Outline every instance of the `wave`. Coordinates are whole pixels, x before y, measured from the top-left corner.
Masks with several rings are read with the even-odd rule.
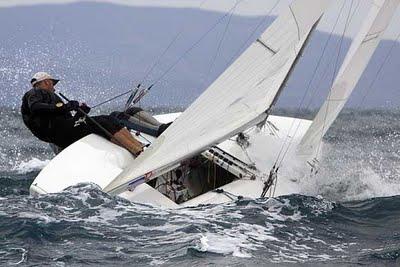
[[[375,197],[382,197],[400,194],[400,183],[398,179],[400,175],[400,154],[399,150],[400,144],[400,123],[396,118],[400,116],[400,111],[396,110],[387,111],[371,110],[363,111],[345,110],[327,134],[324,144],[321,162],[321,169],[317,177],[310,179],[303,179],[300,185],[302,194],[317,196],[321,195],[326,198],[335,201],[343,201],[360,200]],[[0,142],[0,176],[16,176],[36,172],[43,168],[54,155],[48,145],[37,140],[28,132],[21,121],[18,109],[1,108],[0,122],[4,125],[3,133]],[[312,117],[313,111],[303,111],[303,117]],[[290,110],[280,110],[282,114],[290,114]]]
[[[180,259],[209,255],[237,258],[238,262],[245,263],[254,258],[261,259],[267,263],[282,263],[329,262],[346,259],[352,262],[365,261],[366,249],[376,252],[385,247],[386,243],[393,241],[393,251],[400,247],[396,245],[398,228],[400,196],[341,203],[332,202],[324,199],[299,195],[257,200],[244,200],[222,205],[207,205],[175,210],[163,209],[141,204],[132,203],[120,198],[107,195],[94,185],[88,184],[80,184],[57,194],[50,194],[37,197],[23,196],[10,196],[0,201],[0,234],[10,241],[30,240],[36,244],[53,244],[55,248],[50,248],[39,257],[35,257],[31,247],[25,245],[21,247],[30,251],[29,263],[33,264],[37,261],[60,259],[69,254],[69,264],[80,264],[84,261],[96,258],[96,262],[112,265],[114,260],[126,263],[132,262],[133,258],[140,264],[154,264],[171,263]],[[390,257],[381,261],[394,260]],[[107,252],[100,255],[99,250]],[[384,239],[378,240],[383,235]]]
[[[18,173],[19,174],[25,174],[33,171],[37,171],[42,169],[51,161],[47,159],[45,160],[41,160],[37,158],[33,158],[27,161],[23,161],[19,163],[12,168],[12,171],[14,171]]]

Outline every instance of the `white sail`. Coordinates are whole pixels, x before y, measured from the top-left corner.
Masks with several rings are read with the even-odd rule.
[[[355,38],[350,48],[334,82],[327,99],[322,106],[309,129],[303,137],[298,150],[299,154],[316,156],[317,151],[322,138],[330,127],[344,106],[366,67],[379,43],[384,32],[392,18],[400,1],[400,0],[374,0],[370,11],[363,24],[361,29]]]
[[[270,27],[190,106],[163,134],[122,173],[103,190],[107,192],[117,194],[139,181],[149,180],[165,172],[183,160],[195,155],[260,122],[268,116],[267,111],[273,103],[312,29],[322,15],[329,4],[329,0],[295,0],[282,15],[278,17]]]

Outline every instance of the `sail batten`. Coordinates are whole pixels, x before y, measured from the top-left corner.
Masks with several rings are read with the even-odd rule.
[[[298,154],[303,155],[312,155],[312,157],[316,157],[318,153],[319,144],[322,140],[322,138],[328,130],[348,100],[357,83],[369,62],[397,8],[400,2],[400,0],[375,0],[363,24],[361,29],[354,39],[335,80],[330,90],[328,97],[315,117],[309,129],[302,139],[298,147]]]
[[[117,194],[144,177],[148,180],[159,175],[170,166],[199,153],[259,123],[267,118],[266,110],[270,108],[297,59],[313,28],[322,15],[329,4],[329,0],[295,0],[282,15],[278,17],[266,31],[226,70],[220,76],[161,136],[124,171],[103,190],[107,192]]]

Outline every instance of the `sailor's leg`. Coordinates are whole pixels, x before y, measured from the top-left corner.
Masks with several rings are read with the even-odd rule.
[[[161,123],[154,118],[151,114],[145,111],[141,108],[137,107],[132,107],[124,112],[132,117],[133,117],[142,122],[146,122],[144,123],[150,124],[157,127],[161,125]]]
[[[159,126],[156,126],[140,120],[132,115],[129,114],[124,112],[114,112],[110,115],[117,119],[120,123],[127,127],[128,129],[137,131],[143,133],[149,134],[149,135],[157,137],[158,135],[159,130]]]
[[[136,123],[137,125],[141,125],[145,127],[147,131],[147,133],[153,136],[157,137],[161,135],[171,124],[172,122],[164,124],[165,123],[161,123],[152,116],[152,115],[145,111],[140,109],[135,111],[134,115],[129,118],[129,121]],[[142,132],[146,133],[146,130]]]
[[[127,138],[134,138],[136,140],[135,138],[127,128],[124,128],[124,131],[122,132],[126,137]]]
[[[162,133],[169,127],[172,122],[170,123],[164,124],[160,124],[160,126],[155,126],[146,122],[139,120],[135,117],[131,117],[127,120],[122,120],[121,123],[123,124],[130,129],[131,129],[144,133],[148,134],[152,136],[157,137]]]
[[[145,111],[140,111],[135,114],[134,117],[135,118],[148,124],[150,124],[154,126],[158,127],[162,124],[160,122],[155,119],[152,115]]]
[[[113,137],[112,141],[117,144],[125,148],[135,156],[139,155],[143,150],[142,145],[142,144],[133,137],[126,128],[122,128],[122,129],[114,134]]]
[[[159,128],[159,126],[155,126],[144,121],[140,120],[136,117],[134,117],[130,116],[130,118],[126,121],[122,123],[126,125],[126,126],[140,132],[148,134],[152,136],[157,136]]]
[[[111,141],[125,148],[135,156],[139,154],[142,150],[142,144],[134,138],[124,126],[120,124],[118,120],[111,116],[107,116],[101,115],[103,116],[99,116],[91,117],[109,132],[113,137],[110,141]],[[95,125],[89,122],[88,122],[90,127],[94,133],[98,134],[108,139],[110,139],[107,134],[106,134],[100,129]]]
[[[160,123],[149,114],[146,112],[138,108],[134,109],[136,110],[131,110],[131,109],[126,112],[115,112],[111,113],[111,116],[117,119],[125,126],[129,129],[144,133],[156,137],[157,137],[172,123],[164,124]],[[151,121],[152,123],[148,122]]]

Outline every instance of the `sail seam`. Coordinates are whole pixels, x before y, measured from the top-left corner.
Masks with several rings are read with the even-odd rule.
[[[383,31],[377,31],[379,32],[372,33],[366,36],[366,37],[363,42],[364,43],[368,42],[375,39],[379,38],[379,37],[382,32]]]
[[[262,45],[262,46],[275,55],[277,52],[278,51],[276,51],[263,42],[263,41],[259,39],[255,40]]]
[[[310,102],[306,105],[305,109],[307,109],[311,104],[313,100],[313,96],[316,94],[316,90],[319,86],[322,80],[321,78],[317,86],[312,90],[311,89],[314,80],[316,76],[317,71],[321,65],[322,61],[322,59],[324,56],[328,46],[328,44],[333,35],[333,33],[337,26],[339,21],[340,15],[342,14],[344,6],[345,6],[345,2],[343,2],[342,6],[331,31],[328,39],[325,43],[322,53],[314,69],[313,74],[309,82],[308,83],[306,91],[303,96],[300,104],[297,109],[298,111],[299,112],[303,105],[305,101],[309,91],[311,90],[311,97]],[[275,163],[278,164],[278,162],[284,150],[286,146],[287,148],[286,150],[288,151],[292,144],[292,140],[289,141],[290,138],[288,134],[283,144],[282,145],[278,155]],[[299,129],[301,124],[299,123],[298,123],[294,133],[294,137],[296,135]],[[289,133],[291,132],[294,126],[295,122],[293,121],[290,127]],[[327,69],[326,70],[322,76],[323,77],[325,76]],[[284,158],[286,153],[285,151],[284,156]],[[288,142],[287,146],[286,145]]]
[[[294,13],[291,6],[289,6],[289,8],[296,24],[297,30],[298,39],[300,42],[301,37],[300,36],[300,30],[298,22]]]
[[[378,8],[382,8],[383,5],[376,3],[376,1],[373,1],[372,4],[373,5],[377,7]]]
[[[341,52],[344,38],[348,29],[348,27],[355,13],[351,13],[353,7],[354,1],[355,0],[352,0],[350,6],[349,10],[344,27],[341,37],[339,45],[339,49],[338,52],[334,66],[334,71],[332,79],[332,86],[335,84],[335,80],[334,80],[340,70],[341,69],[337,68],[338,65]],[[320,151],[322,142],[327,124],[328,118],[328,113],[330,109],[330,104],[331,100],[326,102],[326,107],[323,121],[321,135],[318,144],[315,158],[318,158]],[[333,87],[332,87],[331,87],[328,94],[328,100],[330,100],[332,95]]]
[[[374,78],[367,89],[366,89],[362,99],[360,103],[357,108],[358,109],[363,105],[365,101],[367,96],[371,90],[377,80],[383,69],[385,65],[389,59],[392,53],[395,46],[397,45],[400,38],[400,33],[396,36],[395,42],[394,42],[386,55],[385,59],[384,60],[380,66]]]

